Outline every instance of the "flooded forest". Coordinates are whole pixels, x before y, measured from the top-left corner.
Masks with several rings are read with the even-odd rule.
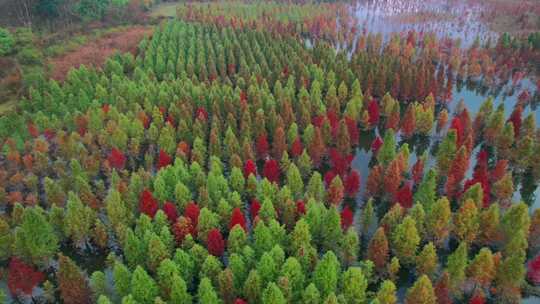
[[[345,1],[275,0],[168,1],[150,0],[0,0],[0,303],[133,304],[331,304],[487,304],[540,303],[540,82],[540,2],[533,0],[360,0]]]

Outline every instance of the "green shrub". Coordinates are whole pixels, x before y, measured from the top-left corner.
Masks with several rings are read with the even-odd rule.
[[[540,32],[537,32],[529,34],[528,39],[530,45],[536,50],[540,49]]]
[[[0,27],[0,56],[4,56],[10,54],[13,50],[13,49],[15,42],[13,37],[10,32],[6,29]]]
[[[48,57],[53,57],[61,55],[67,52],[67,47],[63,44],[56,44],[48,47],[44,50],[44,54]]]
[[[73,42],[79,45],[87,44],[88,40],[87,36],[83,35],[79,35],[72,38]]]
[[[23,75],[22,79],[24,88],[27,89],[31,87],[36,87],[45,81],[43,68],[39,67],[31,67],[29,68],[25,68],[23,72]]]
[[[18,51],[19,51],[26,47],[33,45],[34,41],[34,35],[31,29],[23,27],[20,27],[15,30],[14,34],[15,40],[15,46],[17,50]]]
[[[26,65],[37,65],[42,63],[42,61],[43,57],[41,53],[38,49],[30,47],[28,47],[19,51],[18,55],[17,53],[17,58],[20,63]]]

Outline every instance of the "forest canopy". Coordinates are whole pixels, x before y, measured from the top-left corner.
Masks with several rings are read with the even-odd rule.
[[[173,16],[142,28],[129,20],[126,27],[138,33],[119,41],[136,41],[136,47],[89,64],[78,64],[60,77],[50,77],[42,58],[47,52],[34,44],[35,34],[29,27],[0,31],[0,51],[27,67],[40,66],[44,72],[22,92],[14,110],[0,118],[0,303],[200,303],[205,304],[348,303],[519,303],[540,293],[540,209],[535,196],[540,182],[540,133],[537,126],[538,77],[534,62],[540,58],[535,32],[524,35],[498,34],[496,39],[480,38],[465,42],[435,33],[412,30],[388,34],[364,29],[359,18],[360,2],[260,2],[219,1],[175,4]],[[34,18],[67,18],[82,24],[128,14],[132,1],[83,1],[20,1],[33,11],[29,20],[35,28]]]

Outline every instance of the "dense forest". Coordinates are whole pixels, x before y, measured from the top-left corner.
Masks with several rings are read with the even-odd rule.
[[[464,22],[436,0],[430,1],[438,9],[410,16],[415,0],[395,1],[396,9],[385,22],[418,23],[418,30],[383,33],[358,16],[364,1],[234,1],[159,3],[155,1],[110,0],[2,1],[0,15],[10,16],[0,28],[0,64],[10,68],[0,73],[1,96],[15,101],[0,117],[0,303],[244,304],[326,303],[363,304],[535,303],[540,300],[540,134],[538,127],[540,95],[540,9],[526,1],[503,14],[504,3],[451,0],[449,5],[463,4],[475,13],[514,22],[512,32],[497,31],[502,23],[487,24],[471,41],[442,35],[450,26],[427,32],[423,27],[434,19]]]

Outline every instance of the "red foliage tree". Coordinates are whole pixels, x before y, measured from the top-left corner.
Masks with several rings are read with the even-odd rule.
[[[159,110],[163,118],[164,120],[167,113],[167,108],[164,106],[159,106]]]
[[[253,219],[258,216],[261,205],[259,201],[255,199],[252,199],[250,206],[250,211],[252,219]]]
[[[240,98],[241,102],[246,103],[248,99],[247,93],[246,92],[242,90],[240,93]]]
[[[400,114],[399,110],[395,111],[392,111],[386,119],[385,124],[385,128],[388,129],[394,129],[394,130],[398,129],[400,122]]]
[[[481,150],[477,155],[477,162],[473,174],[473,178],[466,181],[463,187],[463,192],[467,191],[470,187],[479,182],[483,191],[483,199],[484,200],[483,204],[485,208],[489,205],[490,197],[490,184],[488,176],[489,176],[487,159],[488,161],[488,155],[485,150]]]
[[[539,255],[529,262],[527,272],[527,277],[529,281],[535,285],[540,285],[540,255]]]
[[[342,183],[340,180],[339,176],[336,176],[332,181],[329,186],[327,192],[327,199],[329,203],[335,206],[339,205],[343,199],[344,195],[344,188]],[[338,182],[333,182],[335,181],[340,181]]]
[[[256,142],[256,149],[259,159],[263,159],[268,156],[269,145],[268,140],[266,134],[261,134],[263,135],[258,136]]]
[[[354,215],[349,206],[345,206],[342,211],[341,214],[341,223],[343,230],[346,230],[352,225],[353,221],[353,217]]]
[[[248,303],[244,300],[239,298],[237,298],[234,303],[235,304],[246,304]]]
[[[375,99],[372,99],[368,105],[369,122],[370,126],[374,126],[378,124],[380,117],[379,105],[378,104]]]
[[[443,272],[436,284],[434,289],[438,304],[452,304],[453,302],[450,296],[450,280],[448,272]]]
[[[184,210],[184,216],[190,219],[194,227],[197,227],[200,210],[198,206],[198,205],[193,202],[191,202],[187,204]]]
[[[225,246],[225,242],[220,231],[218,229],[214,228],[214,229],[210,230],[207,237],[207,248],[209,253],[220,258],[223,254]]]
[[[333,148],[332,148],[329,153],[330,157],[330,161],[332,168],[335,172],[341,176],[345,176],[344,175],[348,170],[354,157],[351,155],[344,155],[340,153],[337,149]]]
[[[489,176],[490,181],[494,182],[500,180],[506,173],[508,169],[508,160],[504,159],[499,159],[501,160],[498,160],[490,175]]]
[[[352,146],[358,145],[360,136],[358,125],[356,121],[355,120],[348,117],[345,117],[345,123],[346,123],[351,143]]]
[[[460,119],[457,116],[453,118],[451,122],[450,129],[454,129],[456,130],[457,138],[457,145],[460,146],[461,146],[462,143],[464,138],[463,137],[463,127]]]
[[[469,154],[470,153],[473,151],[474,145],[474,140],[472,132],[471,133],[467,133],[467,137],[466,135],[465,138],[462,144],[462,146],[466,148]]]
[[[422,158],[418,158],[411,170],[412,172],[412,177],[415,184],[419,183],[422,180],[424,171],[424,162]]]
[[[483,180],[479,180],[475,178],[467,180],[464,184],[463,189],[461,193],[465,193],[468,189],[478,183],[481,185],[483,192],[483,207],[485,208],[489,207],[490,201],[490,185],[487,179]]]
[[[108,157],[108,161],[111,167],[115,169],[120,170],[124,169],[126,158],[124,154],[121,151],[116,148],[112,148],[111,152]]]
[[[336,171],[330,170],[326,172],[324,176],[324,181],[326,186],[329,187],[332,181],[337,175]]]
[[[176,151],[177,156],[180,156],[184,158],[184,159],[188,159],[190,154],[190,147],[188,143],[184,141],[182,141],[178,143]]]
[[[399,204],[404,208],[410,208],[412,207],[413,199],[413,194],[411,188],[410,183],[407,182],[401,187],[397,193],[396,198]]]
[[[394,78],[392,85],[391,91],[390,92],[393,97],[397,98],[399,94],[400,90],[400,77],[398,73],[395,73]]]
[[[250,159],[249,159],[245,162],[244,169],[244,174],[245,178],[248,178],[250,174],[253,174],[255,177],[257,173],[257,169],[254,161]]]
[[[283,152],[285,152],[287,148],[286,137],[284,129],[281,127],[276,128],[276,129],[274,133],[272,145],[272,149],[273,157],[277,159],[281,159]]]
[[[303,151],[303,146],[301,141],[299,137],[297,137],[291,146],[291,155],[292,157],[296,157],[301,155]]]
[[[456,192],[459,184],[456,179],[453,175],[449,175],[447,178],[445,185],[445,191],[446,195],[450,198],[454,198],[455,197],[457,193]]]
[[[377,196],[380,194],[384,177],[384,168],[380,165],[376,165],[371,169],[366,182],[366,189],[368,196]]]
[[[305,202],[302,200],[298,200],[296,203],[296,210],[299,215],[304,215],[306,212]]]
[[[172,227],[172,231],[175,237],[177,244],[181,245],[183,241],[188,234],[195,235],[196,235],[196,229],[193,224],[191,220],[187,217],[183,216],[180,216]]]
[[[373,141],[371,145],[371,149],[375,155],[378,151],[383,144],[384,143],[380,136],[377,136]]]
[[[39,135],[39,131],[35,124],[31,122],[30,121],[27,125],[27,129],[29,134],[34,138],[38,137]]]
[[[480,291],[480,292],[478,291],[474,293],[473,297],[469,300],[469,304],[485,304],[486,302],[486,300],[484,294]]]
[[[312,123],[315,127],[322,128],[323,125],[325,120],[325,117],[321,115],[317,115],[312,118]]]
[[[265,161],[265,162],[263,170],[263,176],[265,177],[271,182],[279,183],[280,179],[280,169],[278,161],[274,159],[269,159]]]
[[[478,171],[480,169],[485,169],[487,172],[487,168],[488,164],[487,165],[488,157],[489,157],[487,151],[485,150],[481,150],[477,155],[477,163],[475,169],[475,171]]]
[[[337,114],[332,110],[328,110],[327,113],[327,118],[330,125],[331,129],[332,136],[337,137],[337,135],[339,124],[339,119]]]
[[[400,165],[397,157],[389,165],[385,172],[384,177],[384,190],[388,193],[394,198],[396,194],[402,179],[401,174]]]
[[[449,197],[454,197],[457,193],[458,188],[462,181],[465,176],[467,170],[469,166],[469,155],[467,149],[462,147],[458,152],[451,165],[449,174],[446,185],[446,192]]]
[[[517,139],[519,136],[522,123],[522,114],[523,110],[522,106],[518,104],[514,109],[508,120],[508,121],[512,123],[514,128],[514,135]]]
[[[467,108],[464,108],[459,115],[460,123],[461,121],[462,131],[464,135],[466,134],[473,135],[474,129],[473,131],[472,125],[472,121],[470,117],[469,110],[468,112]]]
[[[79,116],[75,118],[75,123],[77,127],[78,133],[82,136],[84,136],[86,133],[88,124],[88,120],[86,116],[82,115]]]
[[[170,126],[174,128],[175,126],[176,128],[176,123],[173,116],[169,115],[168,115],[166,119],[166,123],[170,125]]]
[[[354,198],[354,197],[358,191],[360,186],[360,176],[356,170],[351,170],[351,171],[347,176],[345,180],[345,194],[349,197]]]
[[[469,167],[469,154],[466,148],[461,148],[454,159],[450,168],[450,174],[451,174],[455,177],[457,181],[461,182],[465,176],[466,173]]]
[[[401,122],[401,130],[404,136],[404,137],[408,138],[412,136],[414,134],[416,125],[415,114],[415,110],[412,104],[409,104],[409,105]]]
[[[323,158],[326,149],[325,144],[323,137],[321,128],[317,127],[315,130],[314,136],[312,140],[309,144],[308,151],[312,160],[314,165],[317,166],[321,163],[321,159]]]
[[[107,114],[108,113],[110,109],[110,105],[108,104],[103,104],[102,106],[102,110],[104,114]]]
[[[151,120],[150,119],[149,115],[147,115],[144,111],[140,111],[138,115],[138,118],[142,123],[145,129],[148,129],[150,125]]]
[[[171,164],[172,162],[172,157],[170,156],[164,151],[160,149],[158,157],[157,171],[158,170]]]
[[[163,211],[166,215],[168,219],[171,223],[174,223],[176,220],[178,216],[178,213],[176,207],[173,203],[169,202],[165,202],[162,208]]]
[[[367,254],[367,258],[373,262],[376,269],[380,271],[388,264],[389,250],[388,242],[385,231],[384,227],[379,227],[374,234],[369,242],[368,247],[366,252]]]
[[[196,111],[195,116],[197,119],[205,121],[208,120],[208,113],[204,107],[200,106],[201,107],[198,107]]]
[[[58,283],[58,288],[60,292],[60,297],[63,301],[63,303],[82,304],[88,304],[92,303],[91,298],[91,294],[92,292],[85,276],[75,262],[68,257],[60,253],[58,259],[58,271],[56,272],[56,276]]]
[[[229,229],[231,229],[236,225],[240,225],[245,231],[246,229],[246,221],[243,213],[240,208],[235,208],[232,213],[231,218],[229,225]]]
[[[32,290],[45,279],[45,275],[41,272],[37,271],[31,266],[26,264],[17,257],[13,257],[10,262],[8,271],[7,284],[10,292],[14,295],[19,295],[21,294],[28,295],[32,294]]]
[[[56,132],[53,130],[49,128],[48,128],[44,130],[43,133],[46,139],[50,141],[51,140],[55,137]]]
[[[151,192],[147,189],[145,189],[141,194],[139,202],[139,206],[140,212],[145,214],[151,217],[152,218],[154,217],[158,209],[158,203],[157,199],[154,198]]]

